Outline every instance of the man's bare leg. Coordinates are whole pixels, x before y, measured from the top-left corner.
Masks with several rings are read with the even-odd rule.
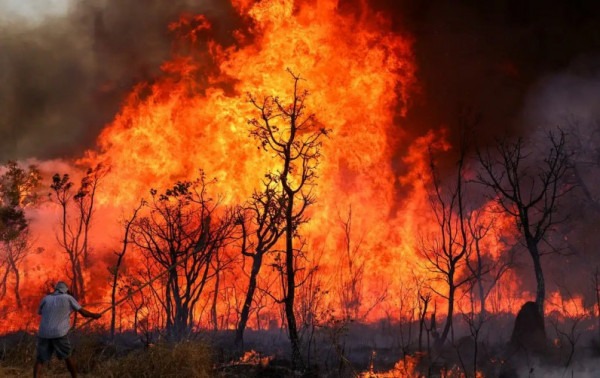
[[[65,363],[67,368],[70,373],[72,378],[76,378],[77,376],[76,366],[75,362],[72,357],[68,357],[66,358],[65,359]]]
[[[41,373],[43,365],[44,364],[40,361],[36,359],[35,366],[34,364],[33,377],[36,378],[41,377]]]

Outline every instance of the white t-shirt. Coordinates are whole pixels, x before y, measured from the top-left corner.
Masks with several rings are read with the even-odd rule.
[[[71,295],[60,293],[58,291],[44,297],[39,305],[38,314],[42,316],[39,327],[38,336],[44,338],[59,338],[67,335],[70,328],[70,314],[74,311],[79,311],[82,307]]]

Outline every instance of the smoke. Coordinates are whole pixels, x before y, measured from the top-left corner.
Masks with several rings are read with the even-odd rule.
[[[534,2],[503,0],[486,2],[429,0],[419,2],[383,0],[372,0],[373,5],[383,13],[392,17],[396,30],[413,36],[418,70],[417,76],[421,91],[413,97],[413,103],[407,118],[401,126],[413,135],[424,135],[428,130],[444,126],[450,129],[450,142],[455,146],[459,135],[456,120],[460,109],[466,107],[481,115],[481,121],[476,130],[478,142],[483,146],[493,143],[494,137],[501,135],[527,135],[531,125],[521,122],[520,116],[531,89],[543,77],[563,71],[578,57],[600,49],[600,38],[594,30],[600,21],[600,3],[589,0],[570,2],[552,0],[541,3]]]
[[[548,150],[546,133],[559,129],[565,131],[573,168],[571,174],[575,189],[559,205],[562,213],[568,217],[567,221],[558,226],[558,236],[551,240],[552,244],[565,246],[570,255],[566,257],[552,257],[548,258],[549,276],[552,280],[551,285],[556,285],[563,293],[576,292],[584,294],[588,306],[595,302],[595,291],[590,279],[600,263],[595,252],[600,244],[600,239],[596,231],[600,207],[600,121],[600,58],[586,55],[575,58],[565,70],[541,77],[528,93],[520,122],[529,126],[539,143],[538,147]]]
[[[530,125],[537,125],[541,127],[554,127],[558,125],[567,126],[578,124],[577,130],[585,134],[584,128],[593,127],[600,119],[600,107],[598,103],[600,96],[600,58],[582,57],[575,59],[565,71],[541,78],[528,95],[523,115],[523,122]]]
[[[171,38],[166,26],[184,12],[207,14],[214,26],[218,42],[227,44],[238,21],[228,1],[211,0],[207,1],[180,0],[167,2],[156,0],[141,2],[130,0],[73,0],[31,1],[3,0],[0,4],[0,75],[3,84],[0,88],[0,159],[45,158],[75,156],[92,146],[100,130],[114,117],[125,94],[137,83],[155,77],[170,51]],[[532,3],[506,0],[487,2],[429,0],[422,2],[369,0],[373,7],[392,19],[395,31],[413,36],[420,92],[414,95],[409,113],[400,126],[409,139],[426,134],[427,130],[444,126],[456,131],[457,113],[461,107],[469,107],[483,116],[477,131],[479,143],[487,144],[499,133],[520,134],[528,132],[529,126],[519,122],[519,116],[531,87],[540,77],[563,70],[576,56],[600,48],[600,38],[592,32],[600,19],[599,4],[593,1],[568,2],[548,1],[540,8]],[[342,0],[339,7],[356,6],[357,0]],[[450,142],[455,144],[458,133],[450,132]],[[396,153],[402,157],[407,151],[402,148]]]
[[[143,80],[149,80],[158,73],[160,65],[169,56],[171,40],[166,26],[184,12],[203,12],[215,20],[215,38],[220,38],[220,43],[227,43],[228,31],[235,21],[231,7],[218,0],[202,1],[181,0],[168,2],[152,0],[142,2],[129,0],[63,0],[24,2],[13,0],[5,0],[0,3],[0,43],[3,52],[0,58],[0,79],[3,84],[0,88],[0,160],[34,157],[42,159],[75,156],[92,146],[100,130],[114,117],[125,94],[129,92],[133,85]]]

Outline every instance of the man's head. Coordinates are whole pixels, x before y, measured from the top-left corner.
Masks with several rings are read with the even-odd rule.
[[[59,281],[55,286],[55,290],[59,292],[64,294],[68,292],[68,287],[66,283],[62,281]]]

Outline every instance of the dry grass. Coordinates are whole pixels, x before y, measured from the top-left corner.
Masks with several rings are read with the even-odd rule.
[[[93,337],[82,337],[72,341],[75,347],[74,357],[76,361],[78,373],[83,377],[211,377],[213,364],[211,351],[206,345],[199,342],[161,343],[146,349],[133,350],[124,355],[117,356],[112,347],[105,344]],[[0,342],[0,377],[31,377],[34,362],[36,339],[30,335],[26,335],[9,341],[4,340]],[[44,377],[69,377],[63,362],[53,358],[51,362],[44,367]]]
[[[175,344],[158,344],[144,350],[134,351],[123,357],[108,359],[94,369],[104,377],[201,377],[211,377],[212,365],[212,357],[210,349],[204,345],[196,342],[183,342]]]

